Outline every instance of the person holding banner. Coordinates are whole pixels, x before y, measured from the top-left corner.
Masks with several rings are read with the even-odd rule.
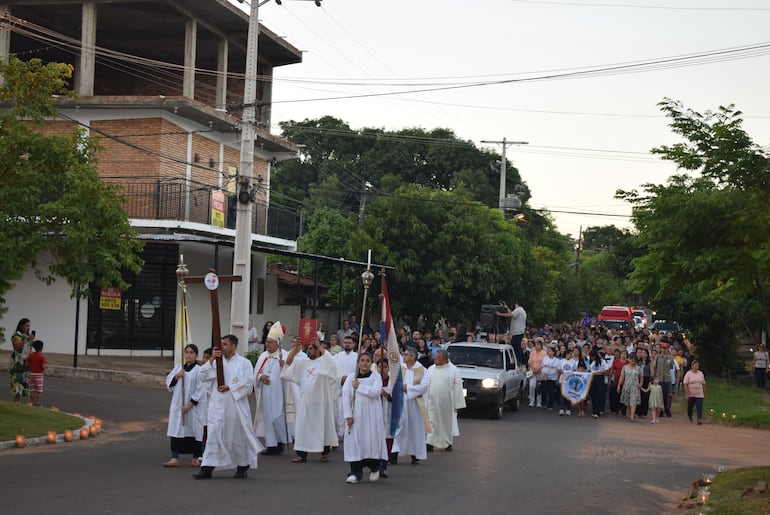
[[[602,358],[597,348],[593,348],[589,353],[590,360],[589,369],[594,376],[591,383],[590,396],[592,408],[592,418],[597,419],[604,413],[606,393],[606,379],[610,372],[609,365]]]
[[[625,405],[628,418],[631,422],[635,422],[635,415],[637,407],[641,402],[641,369],[637,364],[636,358],[634,357],[629,359],[627,364],[623,367],[617,389],[620,394],[620,400],[621,404]]]
[[[184,363],[175,366],[167,376],[166,383],[168,391],[172,393],[168,419],[167,434],[171,439],[171,458],[162,465],[166,467],[179,467],[179,454],[193,454],[191,465],[196,467],[200,465],[200,459],[203,453],[202,445],[206,411],[206,395],[203,385],[199,377],[200,368],[197,362],[198,347],[193,344],[187,344],[184,349]]]
[[[564,396],[565,386],[565,378],[568,373],[576,371],[580,360],[580,347],[574,347],[571,352],[569,359],[562,360],[559,371],[559,383],[562,393],[559,398],[559,416],[570,416],[571,414],[570,405],[568,399]]]

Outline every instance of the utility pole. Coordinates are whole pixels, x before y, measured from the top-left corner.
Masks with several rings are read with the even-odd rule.
[[[579,235],[576,248],[576,252],[574,268],[575,270],[575,275],[578,275],[579,272],[580,258],[582,247],[582,224],[579,229]]]
[[[363,227],[366,206],[367,200],[367,182],[368,181],[364,180],[362,186],[361,195],[359,204],[358,225]]]
[[[251,226],[253,207],[251,200],[253,173],[256,113],[257,69],[259,28],[258,13],[259,7],[263,2],[252,0],[249,22],[245,71],[243,110],[241,124],[241,145],[237,189],[237,203],[233,271],[233,275],[241,276],[242,282],[232,284],[231,308],[230,315],[231,333],[239,338],[239,354],[244,355],[248,349],[248,340],[247,336],[251,286],[251,250],[252,230]]]
[[[505,137],[500,141],[488,141],[484,140],[480,143],[493,144],[498,144],[502,145],[502,149],[500,169],[500,180],[499,203],[499,209],[504,213],[506,212],[503,205],[506,194],[505,192],[506,182],[506,151],[508,146],[515,145],[527,145],[529,142],[519,141],[508,141]]]

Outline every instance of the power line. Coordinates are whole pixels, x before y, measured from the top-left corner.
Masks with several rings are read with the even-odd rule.
[[[581,7],[598,7],[621,8],[639,9],[662,10],[704,11],[744,11],[748,12],[755,11],[770,11],[770,8],[736,7],[714,7],[692,6],[694,7],[682,6],[652,5],[628,4],[600,3],[578,2],[552,1],[550,0],[509,0],[509,2],[548,6],[551,5],[558,6]]]

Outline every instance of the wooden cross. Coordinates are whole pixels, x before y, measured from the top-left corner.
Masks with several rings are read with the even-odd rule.
[[[220,282],[238,282],[242,280],[242,277],[238,275],[229,275],[217,276],[214,269],[209,269],[209,273],[205,276],[200,276],[186,277],[184,282],[193,283],[203,283],[210,292],[212,316],[212,333],[213,347],[221,350],[221,332],[218,297],[218,287]],[[218,386],[224,385],[224,375],[221,357],[215,360]]]

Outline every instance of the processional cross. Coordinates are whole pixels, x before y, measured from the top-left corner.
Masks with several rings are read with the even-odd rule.
[[[241,275],[227,275],[217,276],[215,269],[209,269],[209,273],[204,276],[198,276],[188,277],[184,280],[189,283],[203,283],[210,292],[212,319],[212,346],[217,349],[221,349],[221,330],[219,313],[218,290],[220,282],[238,282],[242,280]],[[224,385],[224,376],[222,358],[215,359],[218,386]]]

